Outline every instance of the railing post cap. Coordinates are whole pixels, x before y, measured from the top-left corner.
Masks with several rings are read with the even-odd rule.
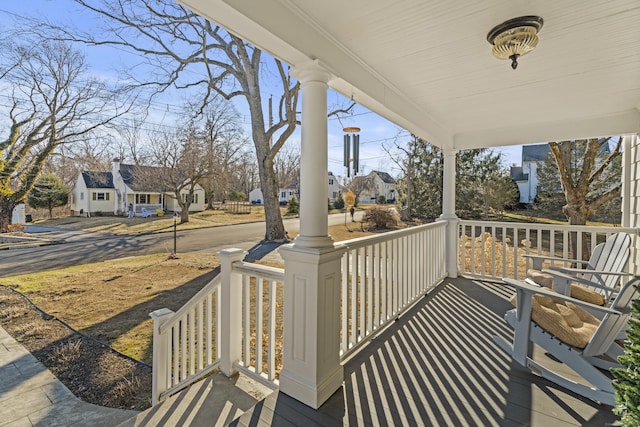
[[[227,248],[219,251],[217,252],[218,256],[223,257],[230,257],[235,256],[240,254],[244,254],[248,253],[244,250],[239,248]]]
[[[167,315],[173,314],[175,313],[171,310],[167,308],[161,308],[150,313],[149,315],[152,319],[156,319]]]

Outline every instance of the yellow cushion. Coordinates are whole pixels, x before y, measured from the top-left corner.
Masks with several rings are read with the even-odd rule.
[[[574,298],[597,305],[604,305],[606,301],[603,295],[593,290],[576,284],[571,284],[571,296]],[[526,276],[536,283],[547,288],[551,289],[553,282],[553,275],[533,269],[529,269]]]
[[[570,302],[563,301],[542,295],[533,295],[531,319],[542,328],[550,333],[563,342],[571,346],[578,348],[584,348],[588,343],[601,322],[588,312],[580,307]],[[511,299],[511,303],[515,306],[517,304],[515,294]]]

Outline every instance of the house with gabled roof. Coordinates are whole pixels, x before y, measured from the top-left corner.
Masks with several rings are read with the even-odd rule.
[[[371,171],[368,175],[355,177],[348,187],[355,192],[360,203],[376,203],[381,196],[384,197],[385,201],[396,201],[396,181],[391,175],[386,172],[378,171]]]
[[[168,188],[164,188],[157,178],[158,167],[150,166],[141,166],[121,163],[119,158],[113,160],[111,172],[100,172],[82,171],[77,178],[71,197],[71,214],[77,216],[90,216],[97,213],[105,213],[117,215],[125,215],[130,204],[136,215],[155,214],[159,211],[180,212],[181,208],[172,191]],[[191,213],[205,210],[205,198],[204,189],[197,183],[189,209]],[[180,193],[184,200],[190,194],[186,189]]]

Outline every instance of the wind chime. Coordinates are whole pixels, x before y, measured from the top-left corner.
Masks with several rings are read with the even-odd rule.
[[[344,138],[344,165],[347,170],[347,177],[351,177],[351,171],[353,171],[353,176],[355,177],[359,171],[359,136],[360,128],[356,127],[346,127],[342,129],[345,133]]]

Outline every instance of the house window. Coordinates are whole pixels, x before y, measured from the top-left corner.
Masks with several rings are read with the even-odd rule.
[[[84,194],[82,191],[80,194],[80,200],[84,200]]]
[[[338,192],[337,194],[337,192],[333,192],[333,199],[336,199],[337,197]]]
[[[333,178],[330,178],[329,181],[329,185],[333,185],[334,183],[334,182]]]
[[[93,192],[92,195],[92,200],[103,201],[108,201],[109,199],[109,193],[107,192]]]
[[[286,198],[286,192],[281,192],[281,197],[282,199]]]
[[[136,204],[149,204],[151,199],[150,194],[136,194],[135,200],[136,198]]]

